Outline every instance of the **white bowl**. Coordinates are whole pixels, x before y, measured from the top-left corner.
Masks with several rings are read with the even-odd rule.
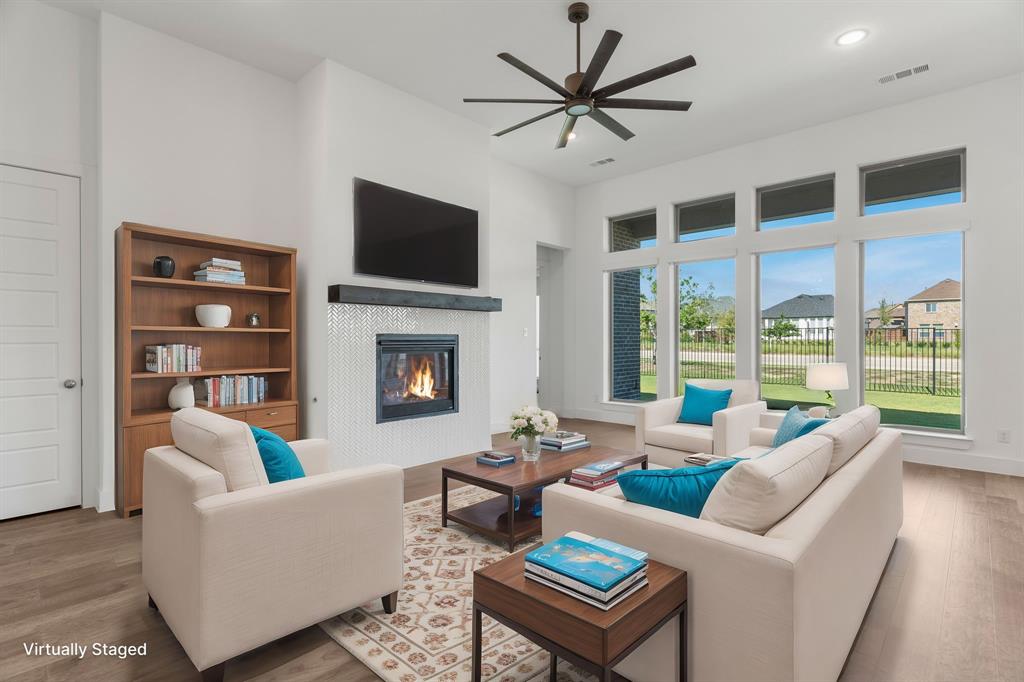
[[[195,314],[200,326],[204,327],[219,328],[229,327],[232,311],[229,305],[217,304],[203,304],[195,306]]]

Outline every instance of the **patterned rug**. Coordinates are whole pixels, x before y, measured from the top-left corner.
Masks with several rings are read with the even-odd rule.
[[[496,543],[454,522],[447,529],[440,526],[440,495],[408,503],[404,507],[405,537],[405,581],[400,592],[396,614],[384,614],[380,599],[320,624],[324,631],[387,682],[458,682],[471,680],[472,648],[472,572],[509,554]],[[549,660],[547,652],[507,628],[483,616],[482,679],[497,682],[517,682],[547,679]],[[449,504],[454,509],[495,496],[491,492],[467,486],[450,492]],[[560,660],[558,677],[561,682],[574,682],[592,679],[587,673]]]

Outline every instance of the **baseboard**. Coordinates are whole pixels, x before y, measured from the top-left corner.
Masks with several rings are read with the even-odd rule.
[[[97,512],[102,512],[113,511],[115,508],[115,499],[113,490],[99,488],[96,491],[96,508]]]
[[[923,448],[904,445],[903,456],[904,461],[930,465],[990,473],[1024,477],[1024,461],[1017,459],[1012,459],[934,448]]]

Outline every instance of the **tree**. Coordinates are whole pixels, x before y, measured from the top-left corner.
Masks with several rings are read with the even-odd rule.
[[[736,321],[735,312],[735,308],[731,307],[719,313],[716,319],[716,324],[719,330],[730,336],[735,334],[735,325]]]
[[[657,283],[654,268],[644,268],[641,272],[643,279],[648,283],[651,293],[651,300],[641,292],[640,328],[642,338],[648,338],[656,342],[656,311]]]
[[[708,285],[702,290],[699,285],[690,275],[679,281],[679,325],[680,331],[690,331],[708,328],[711,324],[714,314],[713,302],[714,298],[714,285]]]
[[[879,316],[879,325],[882,327],[886,327],[891,323],[892,317],[891,304],[884,298],[880,299],[878,304]]]
[[[799,328],[782,314],[775,323],[763,330],[763,334],[766,339],[772,339],[779,340],[799,335]]]

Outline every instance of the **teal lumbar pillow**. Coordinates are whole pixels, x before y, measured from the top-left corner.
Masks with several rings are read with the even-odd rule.
[[[703,388],[686,382],[682,410],[676,422],[708,425],[712,425],[712,413],[727,408],[733,389],[717,390]]]
[[[250,426],[254,438],[268,478],[269,482],[273,483],[305,477],[305,473],[295,453],[283,438],[272,432],[254,426]]]
[[[830,421],[826,418],[811,418],[794,405],[787,412],[773,439],[772,447],[776,448],[789,441],[809,433]]]
[[[621,473],[616,480],[626,500],[632,502],[698,518],[711,492],[718,481],[731,468],[741,460],[729,459],[705,466],[695,466],[662,470],[633,470]]]

